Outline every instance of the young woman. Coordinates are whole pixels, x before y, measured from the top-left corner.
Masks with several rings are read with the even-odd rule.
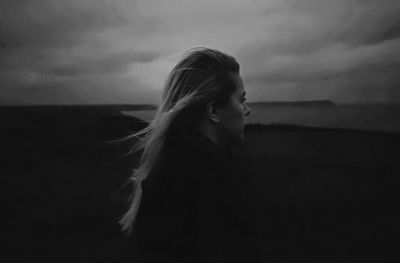
[[[238,161],[238,157],[229,150],[243,139],[244,119],[250,112],[246,104],[244,85],[239,74],[239,65],[234,58],[219,51],[207,48],[195,48],[187,51],[167,77],[160,105],[154,119],[147,128],[130,136],[138,138],[138,144],[133,148],[143,150],[139,167],[131,177],[134,187],[130,208],[120,221],[124,230],[133,235],[137,247],[133,256],[137,262],[257,262],[259,255],[257,236],[249,207],[246,203],[244,187],[248,179]]]

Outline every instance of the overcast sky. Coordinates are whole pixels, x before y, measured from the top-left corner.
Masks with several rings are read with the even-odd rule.
[[[338,102],[400,102],[400,0],[260,0],[256,1],[228,0],[158,0],[111,0],[107,1],[69,0],[10,0],[0,2],[0,104],[64,104],[101,103],[158,103],[162,86],[168,73],[187,49],[199,46],[215,48],[234,56],[241,65],[241,72],[248,95],[248,101],[300,100],[328,99]]]

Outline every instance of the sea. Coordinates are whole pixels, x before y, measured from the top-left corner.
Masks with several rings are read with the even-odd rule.
[[[353,129],[358,130],[378,131],[394,133],[400,133],[400,105],[370,104],[351,104],[328,106],[323,105],[315,106],[305,105],[287,106],[277,105],[279,106],[256,104],[251,107],[251,114],[245,118],[246,124],[256,123],[261,124],[280,124],[313,127]],[[155,110],[140,110],[136,111],[123,111],[125,115],[133,116],[146,121],[151,121],[155,114]]]

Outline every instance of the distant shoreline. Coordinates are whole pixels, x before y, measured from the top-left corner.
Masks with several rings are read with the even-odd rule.
[[[251,107],[252,105],[257,106],[274,106],[272,107],[281,106],[285,106],[283,107],[292,106],[327,106],[332,107],[337,105],[333,102],[329,100],[311,100],[309,101],[273,101],[265,102],[267,101],[255,102],[248,102],[247,104]]]
[[[110,109],[114,109],[126,111],[145,110],[155,110],[156,106],[152,104],[73,104],[69,105],[0,105],[0,109],[4,108],[5,109],[11,109],[15,108],[16,109],[21,108],[28,109],[26,108],[39,109],[63,109],[67,108],[80,109],[90,109],[97,110]]]
[[[156,110],[159,106],[156,104],[128,104],[123,104],[51,104],[29,105],[12,105],[10,104],[0,105],[0,109],[3,108],[9,109],[14,108],[22,108],[47,109],[70,108],[81,109],[85,108],[96,109],[116,109],[125,111],[146,110]],[[334,102],[330,100],[305,100],[301,101],[249,101],[246,103],[250,106],[274,106],[272,107],[281,106],[347,106],[379,106],[400,107],[400,102],[392,102],[388,103],[384,102]]]

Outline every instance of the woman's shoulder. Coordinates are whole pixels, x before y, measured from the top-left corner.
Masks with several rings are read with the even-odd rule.
[[[187,145],[177,144],[172,147],[163,150],[159,155],[152,167],[147,178],[143,182],[143,188],[153,187],[154,185],[158,185],[158,188],[172,188],[191,191],[194,188],[199,186],[207,181],[211,176],[210,172],[206,171],[209,166],[204,164],[204,158]]]
[[[195,188],[201,188],[208,185],[222,185],[217,182],[224,184],[228,181],[236,180],[243,181],[247,178],[243,173],[247,171],[240,164],[240,155],[233,155],[226,151],[218,148],[214,143],[203,135],[199,134],[191,134],[190,136],[176,137],[172,140],[166,143],[165,146],[159,156],[157,164],[153,172],[148,176],[155,177],[158,184],[169,187],[192,190]]]
[[[178,184],[180,183],[185,184],[185,188],[189,183],[194,186],[209,182],[215,174],[212,163],[209,157],[196,146],[197,142],[190,141],[189,139],[183,139],[173,144],[169,144],[164,150],[160,156],[158,168],[156,170],[158,174],[164,177],[168,177],[172,181]]]
[[[164,158],[164,168],[164,172],[170,174],[173,179],[186,183],[199,184],[204,183],[209,180],[212,176],[213,172],[209,163],[207,156],[205,156],[190,144],[179,145],[175,147],[168,157]]]

